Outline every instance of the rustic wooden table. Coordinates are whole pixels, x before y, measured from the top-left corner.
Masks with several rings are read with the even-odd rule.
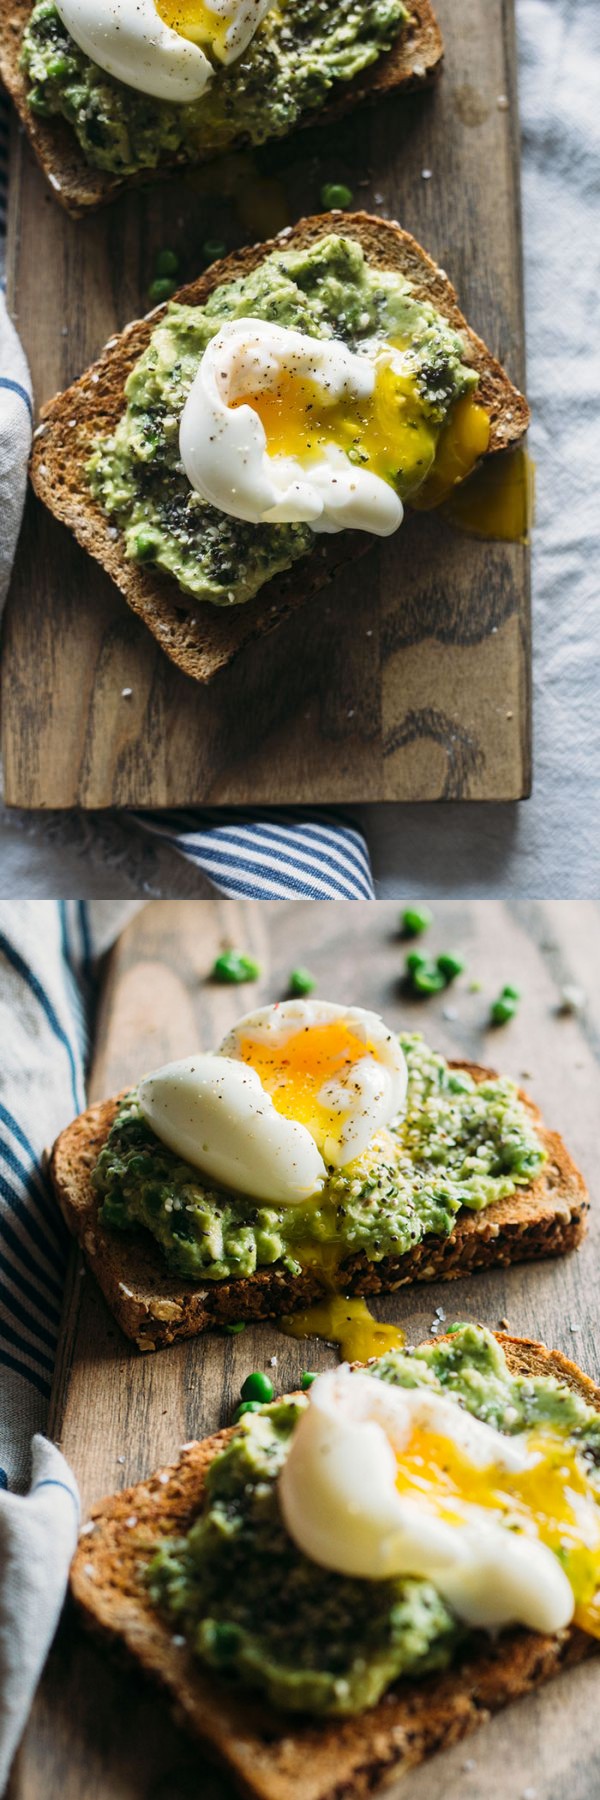
[[[451,901],[436,905],[430,946],[464,950],[469,971],[444,997],[421,1004],[407,1001],[398,985],[403,956],[396,904],[159,902],[148,905],[127,929],[108,964],[98,1019],[91,1085],[93,1098],[112,1092],[166,1058],[213,1046],[236,1016],[251,1005],[283,996],[290,967],[307,962],[318,978],[320,995],[375,1007],[391,1025],[418,1027],[447,1053],[498,1066],[526,1085],[585,1172],[593,1200],[589,1235],[581,1251],[564,1260],[482,1274],[460,1282],[404,1290],[375,1304],[378,1315],[400,1322],[414,1341],[428,1333],[435,1307],[494,1326],[506,1316],[514,1333],[539,1337],[578,1359],[590,1374],[600,1377],[597,1294],[600,1217],[596,1143],[600,1095],[600,907],[593,903],[518,903]],[[192,1436],[203,1436],[231,1416],[245,1372],[278,1355],[277,1378],[282,1391],[295,1386],[302,1368],[330,1366],[336,1353],[325,1345],[302,1345],[281,1336],[273,1322],[231,1338],[213,1334],[143,1358],[119,1334],[95,1285],[74,1253],[53,1402],[53,1428],[76,1471],[85,1502],[138,1480]],[[13,1775],[9,1800],[206,1800],[233,1800],[226,1781],[205,1769],[201,1752],[170,1724],[165,1704],[130,1670],[119,1671],[69,1617],[59,1632]],[[401,1791],[415,1800],[559,1800],[594,1800],[600,1790],[600,1754],[595,1713],[600,1665],[591,1662],[530,1697],[405,1781]],[[258,985],[231,990],[206,983],[215,952],[225,939],[257,956],[263,971]],[[505,981],[517,982],[523,997],[516,1019],[502,1031],[487,1029],[488,1004]],[[582,986],[588,998],[580,1018],[558,1014],[560,990],[565,981]]]
[[[250,646],[204,690],[171,665],[111,582],[41,507],[30,500],[4,626],[2,718],[5,797],[12,806],[45,808],[342,801],[467,799],[504,801],[524,796],[530,780],[528,550],[521,544],[485,543],[459,533],[433,515],[412,516],[398,535],[341,576],[270,636]],[[31,364],[37,406],[78,376],[112,334],[145,310],[156,249],[174,244],[185,280],[199,273],[204,239],[221,239],[230,247],[261,239],[319,207],[322,182],[347,181],[359,206],[400,220],[451,275],[467,317],[521,386],[524,378],[519,206],[519,144],[512,0],[438,0],[446,51],[443,78],[429,94],[393,98],[249,157],[236,158],[126,197],[89,219],[72,221],[56,206],[21,134],[14,133],[8,242],[8,294]],[[40,300],[40,268],[52,271]]]

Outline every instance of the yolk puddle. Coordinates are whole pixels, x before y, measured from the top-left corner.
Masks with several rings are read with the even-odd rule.
[[[405,1341],[403,1332],[393,1325],[378,1322],[371,1314],[365,1300],[361,1297],[349,1298],[336,1294],[326,1297],[304,1311],[283,1317],[278,1322],[280,1329],[287,1335],[298,1339],[313,1336],[338,1345],[342,1360],[364,1362],[389,1350],[402,1347]]]
[[[294,457],[306,462],[321,457],[326,447],[333,444],[346,453],[354,462],[404,492],[424,478],[434,459],[438,434],[437,426],[424,415],[422,402],[412,375],[396,373],[384,357],[377,365],[373,394],[362,400],[329,397],[325,387],[289,368],[283,369],[276,384],[255,394],[238,395],[231,406],[250,405],[263,422],[269,455]]]
[[[265,1089],[271,1096],[277,1111],[309,1129],[320,1148],[327,1137],[339,1138],[354,1097],[350,1084],[347,1109],[338,1113],[318,1099],[324,1084],[330,1081],[346,1081],[354,1065],[369,1055],[379,1059],[376,1047],[361,1038],[341,1020],[313,1026],[299,1030],[279,1044],[245,1036],[240,1039],[240,1058],[257,1072]]]
[[[452,1522],[460,1521],[464,1504],[499,1512],[519,1530],[528,1531],[534,1525],[537,1537],[556,1553],[571,1583],[576,1599],[575,1621],[592,1636],[600,1636],[600,1503],[587,1479],[584,1466],[572,1443],[548,1429],[539,1428],[529,1433],[527,1448],[537,1455],[533,1467],[517,1472],[491,1466],[478,1468],[451,1439],[423,1429],[414,1431],[398,1459],[397,1487],[403,1495],[417,1497],[440,1517]]]
[[[451,495],[442,508],[443,516],[464,532],[484,538],[512,542],[527,542],[533,522],[535,499],[535,465],[524,448],[491,456],[460,488]]]
[[[220,17],[200,0],[155,0],[157,12],[166,25],[193,43],[212,46],[217,54],[222,56],[226,48],[226,38],[232,22],[232,17]]]
[[[417,510],[427,510],[439,506],[447,497],[458,483],[464,481],[487,450],[490,432],[489,416],[473,395],[467,394],[457,401],[440,433],[433,468],[409,504]]]

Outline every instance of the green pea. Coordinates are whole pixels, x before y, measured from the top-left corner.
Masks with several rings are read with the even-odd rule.
[[[401,918],[401,928],[404,935],[409,936],[418,936],[427,930],[433,922],[433,916],[430,910],[426,908],[408,908],[403,911]]]
[[[448,983],[464,972],[465,965],[464,959],[454,952],[442,952],[436,959],[436,963],[437,967],[444,976]]]
[[[72,59],[60,52],[57,52],[48,59],[46,66],[47,75],[52,79],[59,79],[70,72],[73,67]]]
[[[510,1021],[514,1017],[516,1010],[516,1002],[507,996],[502,995],[491,1005],[491,1019],[494,1024],[503,1024]]]
[[[446,985],[446,977],[432,964],[427,963],[414,971],[412,978],[412,984],[416,992],[425,995],[433,995],[443,990]]]
[[[226,254],[226,246],[224,242],[217,240],[208,239],[203,243],[202,250],[204,258],[210,262],[215,261],[222,257]]]
[[[179,259],[176,252],[168,248],[164,248],[157,253],[155,260],[155,274],[160,277],[171,276],[177,276],[179,269]]]
[[[405,962],[405,968],[408,975],[412,977],[418,969],[427,968],[429,960],[423,952],[417,950],[413,950],[406,955]]]
[[[519,989],[513,985],[505,984],[501,991],[501,997],[517,1003],[521,1000],[521,993]]]
[[[261,1409],[261,1402],[255,1401],[246,1401],[238,1406],[233,1417],[233,1425],[237,1424],[245,1414],[256,1412]]]
[[[269,1403],[273,1398],[273,1386],[269,1377],[263,1372],[258,1370],[251,1373],[245,1378],[241,1390],[242,1401],[264,1403]]]
[[[148,290],[148,297],[153,306],[167,301],[174,294],[176,287],[176,282],[170,277],[162,276],[154,279],[150,284]]]
[[[447,1085],[450,1091],[457,1094],[464,1093],[471,1091],[472,1083],[467,1075],[457,1071],[449,1073]]]
[[[226,1323],[223,1328],[225,1332],[230,1335],[234,1335],[243,1332],[246,1328],[246,1322],[240,1321],[241,1322]]]
[[[301,1383],[301,1388],[304,1392],[310,1387],[317,1377],[316,1372],[306,1371],[306,1370],[302,1372]]]
[[[353,200],[352,190],[346,185],[342,183],[327,183],[322,187],[320,196],[322,204],[326,209],[348,208]]]
[[[260,967],[255,961],[244,954],[234,950],[223,952],[215,961],[212,971],[212,979],[220,983],[239,984],[258,979],[261,972]]]
[[[316,981],[310,971],[302,967],[291,971],[289,978],[289,991],[291,995],[298,997],[306,996],[312,993],[316,986]]]
[[[141,560],[147,560],[155,554],[157,546],[156,535],[151,531],[140,527],[136,535],[135,542],[135,555]]]

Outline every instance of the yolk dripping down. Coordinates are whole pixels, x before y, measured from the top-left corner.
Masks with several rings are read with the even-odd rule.
[[[488,446],[489,417],[469,394],[460,399],[452,409],[449,419],[441,429],[427,414],[413,374],[395,371],[385,355],[377,360],[373,393],[366,399],[330,398],[325,387],[289,368],[282,371],[275,385],[256,394],[240,395],[229,403],[233,406],[250,405],[262,421],[269,455],[293,457],[307,463],[321,457],[327,445],[335,444],[354,461],[395,488],[402,498],[439,477],[440,499],[469,472]],[[434,496],[426,504],[438,504]]]
[[[537,1457],[533,1466],[521,1472],[495,1467],[477,1468],[451,1439],[417,1427],[398,1459],[397,1489],[404,1496],[417,1498],[440,1518],[456,1523],[465,1504],[501,1513],[515,1530],[534,1532],[558,1557],[576,1596],[575,1622],[592,1636],[600,1636],[600,1500],[586,1477],[585,1465],[572,1442],[547,1425],[529,1432],[526,1449]]]
[[[192,42],[202,47],[210,46],[221,59],[225,54],[227,34],[232,24],[232,15],[221,17],[201,0],[155,0],[156,9],[164,24]]]
[[[345,1081],[356,1063],[368,1056],[380,1061],[376,1047],[361,1037],[341,1019],[300,1029],[281,1042],[267,1042],[247,1035],[240,1038],[241,1059],[256,1071],[279,1113],[305,1126],[311,1133],[320,1149],[328,1136],[340,1140],[346,1113],[334,1111],[320,1101],[318,1096],[325,1083],[332,1080]],[[348,1112],[354,1097],[349,1085]]]

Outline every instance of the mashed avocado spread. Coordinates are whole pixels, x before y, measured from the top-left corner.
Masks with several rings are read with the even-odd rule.
[[[375,1135],[364,1153],[346,1166],[330,1173],[322,1194],[312,1204],[275,1208],[213,1186],[160,1142],[143,1120],[134,1092],[122,1102],[92,1175],[103,1224],[117,1229],[145,1226],[162,1248],[168,1267],[181,1276],[209,1282],[251,1276],[257,1269],[278,1263],[295,1275],[307,1266],[342,1263],[361,1251],[374,1263],[391,1255],[402,1255],[428,1235],[448,1237],[461,1206],[478,1211],[533,1179],[546,1158],[514,1084],[504,1077],[476,1084],[468,1073],[450,1069],[442,1056],[431,1051],[417,1034],[400,1037],[409,1072],[406,1112],[397,1124]]]
[[[271,1704],[280,1708],[323,1715],[354,1714],[374,1705],[386,1688],[401,1676],[415,1677],[448,1666],[466,1639],[466,1631],[429,1582],[413,1578],[375,1581],[344,1577],[308,1561],[289,1537],[281,1520],[276,1485],[300,1411],[307,1402],[299,1398],[279,1400],[244,1418],[232,1439],[207,1470],[204,1506],[185,1537],[164,1541],[145,1571],[151,1599],[205,1664],[262,1690]],[[559,1426],[590,1455],[589,1479],[600,1485],[600,1473],[592,1464],[600,1455],[600,1416],[555,1379],[511,1376],[502,1350],[489,1332],[467,1325],[443,1342],[421,1346],[413,1352],[391,1352],[368,1369],[373,1378],[406,1387],[425,1386],[441,1390],[477,1417],[509,1435],[544,1423]]]
[[[477,385],[477,374],[464,363],[465,342],[429,304],[416,298],[408,282],[400,274],[369,266],[357,241],[334,234],[301,251],[275,251],[250,275],[216,288],[204,306],[169,305],[126,384],[127,405],[113,436],[98,442],[88,470],[93,497],[124,533],[127,558],[156,565],[196,599],[226,606],[248,601],[268,579],[311,551],[317,539],[308,524],[255,525],[238,521],[207,503],[189,484],[179,456],[179,427],[184,404],[208,343],[225,321],[247,316],[272,321],[319,339],[335,336],[357,351],[369,340],[394,338],[411,347],[411,395],[402,436],[403,462],[394,472],[394,485],[402,500],[419,486],[430,470],[440,432],[455,402]]]
[[[243,141],[255,144],[290,132],[304,113],[322,106],[337,83],[350,81],[374,63],[391,46],[410,15],[401,0],[321,0],[285,0],[269,12],[242,56],[226,67],[217,64],[211,84],[198,101],[184,105],[166,104],[132,89],[107,75],[77,47],[61,20],[54,0],[37,0],[23,38],[22,65],[30,81],[29,104],[38,117],[62,116],[75,132],[88,163],[121,176],[175,159],[192,163]]]

